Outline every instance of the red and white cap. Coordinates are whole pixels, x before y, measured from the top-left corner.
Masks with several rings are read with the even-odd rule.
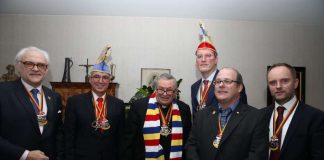
[[[200,43],[197,48],[197,52],[200,49],[210,49],[215,52],[217,52],[215,47],[212,42],[210,36],[208,35],[206,30],[203,24],[201,23],[199,24],[201,31],[201,33],[199,35]]]

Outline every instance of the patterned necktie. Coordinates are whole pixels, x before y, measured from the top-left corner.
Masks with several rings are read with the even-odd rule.
[[[205,95],[206,93],[207,91],[208,93],[208,85],[209,81],[207,80],[203,80],[204,86],[203,94],[201,95]]]
[[[281,145],[281,134],[282,128],[278,133],[279,145],[278,149],[274,151],[271,151],[270,154],[270,160],[279,160]],[[282,106],[278,106],[280,107],[277,107],[278,116],[276,122],[276,129],[275,129],[276,131],[282,121],[283,119],[283,115],[285,108]]]
[[[29,92],[31,92],[34,99],[39,106],[39,101],[37,95],[39,92],[39,90],[37,89],[33,89]],[[37,105],[36,107],[34,103],[32,103],[35,111],[37,114],[38,110]]]
[[[101,109],[103,106],[103,98],[99,97],[100,98],[97,98],[98,103],[98,107]]]
[[[223,109],[225,110],[222,109],[220,110],[221,114],[220,121],[221,119],[221,127],[224,128],[228,120],[228,118],[232,112],[231,108],[227,108],[229,109]]]

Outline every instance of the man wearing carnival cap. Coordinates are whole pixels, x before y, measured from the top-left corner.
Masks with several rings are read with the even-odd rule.
[[[176,79],[171,75],[166,73],[160,75],[157,80],[157,86],[155,92],[148,98],[139,99],[132,104],[129,112],[125,130],[126,130],[124,138],[123,155],[123,160],[184,160],[184,156],[183,149],[191,127],[191,115],[189,106],[183,102],[176,99],[177,89]]]
[[[102,52],[92,70],[90,74],[89,81],[91,85],[91,90],[87,93],[74,96],[68,99],[65,115],[64,127],[66,159],[71,160],[75,159],[80,160],[119,160],[119,148],[121,136],[123,132],[124,122],[124,108],[123,101],[115,97],[107,95],[106,91],[109,85],[111,78],[111,71],[108,59],[107,57],[112,55],[106,55],[110,48],[108,45]]]
[[[213,92],[214,90],[214,84],[215,78],[218,72],[217,68],[218,58],[218,53],[216,49],[211,40],[211,39],[202,23],[200,23],[200,27],[201,31],[200,36],[200,43],[197,48],[195,55],[196,55],[196,67],[201,72],[202,78],[195,82],[191,87],[191,94],[192,110],[194,114],[198,111],[208,106],[212,106],[217,107],[217,101],[215,96]],[[247,99],[244,87],[239,98],[242,102],[247,104]]]

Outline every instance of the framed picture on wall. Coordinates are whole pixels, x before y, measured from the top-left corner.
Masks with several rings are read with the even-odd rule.
[[[164,73],[169,73],[170,75],[171,71],[170,69],[158,68],[141,68],[141,86],[145,85],[148,86],[152,86],[150,87],[155,88],[151,85],[153,85],[154,80],[156,80],[156,78],[160,75]]]
[[[305,102],[305,86],[306,88],[305,84],[306,84],[305,82],[306,78],[305,80],[306,68],[304,67],[294,67],[296,71],[296,77],[299,81],[298,87],[297,87],[295,91],[297,98],[301,101]],[[272,104],[274,100],[273,99],[270,92],[269,88],[267,86],[267,105],[268,105]],[[267,71],[268,71],[271,66],[267,66]]]

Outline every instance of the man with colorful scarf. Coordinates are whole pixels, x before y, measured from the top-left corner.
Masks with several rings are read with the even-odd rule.
[[[122,156],[124,160],[184,160],[183,148],[189,133],[191,126],[191,115],[189,106],[183,102],[176,99],[177,89],[176,79],[172,75],[164,73],[160,75],[157,80],[157,87],[154,93],[149,97],[135,101],[131,106],[128,116],[128,120],[127,120],[124,139]]]

